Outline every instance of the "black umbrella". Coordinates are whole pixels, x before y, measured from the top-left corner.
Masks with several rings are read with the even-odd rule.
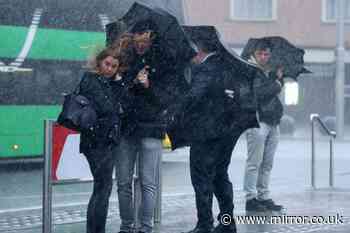
[[[254,94],[252,87],[252,80],[257,72],[262,72],[258,67],[244,60],[228,47],[225,43],[221,41],[219,34],[214,26],[183,26],[185,32],[191,40],[195,43],[198,41],[205,41],[208,45],[208,43],[215,47],[222,56],[223,60],[223,66],[225,66],[226,70],[230,71],[229,74],[236,82],[241,92],[240,101],[241,107],[247,109],[256,109],[256,104]]]
[[[239,120],[239,122],[233,122],[236,120],[232,120],[232,124],[236,129],[237,131],[242,132],[247,128],[256,127],[256,102],[252,82],[256,72],[263,72],[254,65],[247,62],[241,58],[227,47],[220,39],[218,32],[214,26],[183,26],[184,30],[187,35],[194,43],[198,42],[205,43],[206,46],[209,46],[218,52],[221,57],[222,63],[222,67],[224,71],[225,80],[222,80],[224,87],[226,83],[231,85],[234,84],[235,88],[240,93],[235,93],[235,99],[236,97],[240,110],[236,113],[242,116]],[[186,132],[186,127],[181,123],[185,121],[186,116],[181,111],[174,119],[174,121],[168,127],[167,131],[172,144],[172,149],[174,149],[188,145],[189,145],[189,138]],[[229,124],[227,128],[232,128]]]
[[[265,40],[269,44],[271,48],[271,57],[269,63],[272,70],[276,70],[280,67],[283,67],[283,72],[285,77],[290,77],[296,80],[299,75],[303,73],[312,73],[304,67],[304,57],[305,51],[292,45],[289,41],[282,37],[264,37],[262,38],[253,38],[249,39],[241,55],[244,59],[248,60],[250,56],[254,53],[257,42],[261,40]]]
[[[195,54],[195,52],[191,45],[182,28],[175,17],[166,11],[160,8],[152,8],[135,2],[124,16],[118,21],[111,24],[107,25],[106,30],[107,38],[107,42],[110,43],[117,37],[120,32],[127,31],[133,32],[142,31],[143,27],[150,26],[152,30],[154,30],[158,40],[158,45],[163,53],[166,53],[166,57],[170,58],[169,65],[178,67],[187,63]]]
[[[108,46],[112,45],[112,44],[122,33],[127,31],[127,28],[125,24],[121,21],[117,21],[110,23],[106,25],[106,45]]]

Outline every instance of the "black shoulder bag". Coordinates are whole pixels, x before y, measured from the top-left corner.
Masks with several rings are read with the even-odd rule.
[[[79,94],[80,90],[80,83],[72,93],[65,95],[62,110],[58,117],[57,122],[61,125],[67,128],[75,130],[80,132],[86,130],[88,130],[96,124],[97,120],[97,116],[96,112],[91,105],[90,101],[85,97]]]

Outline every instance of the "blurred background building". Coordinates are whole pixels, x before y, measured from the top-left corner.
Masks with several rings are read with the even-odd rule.
[[[221,0],[217,1],[205,0],[191,0],[185,1],[184,8],[186,24],[195,25],[207,24],[216,26],[222,36],[222,40],[228,43],[233,50],[240,54],[248,39],[269,36],[281,36],[288,39],[291,43],[306,50],[305,57],[306,67],[314,73],[299,76],[298,83],[287,84],[283,96],[286,107],[286,113],[296,119],[299,124],[306,124],[309,120],[310,113],[318,113],[322,116],[335,116],[335,59],[336,37],[336,0],[261,0]],[[346,52],[345,81],[345,122],[350,125],[350,55]],[[345,48],[350,49],[350,1],[345,0]]]

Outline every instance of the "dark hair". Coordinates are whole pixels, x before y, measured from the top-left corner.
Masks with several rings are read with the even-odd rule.
[[[205,40],[198,40],[193,43],[198,47],[198,49],[206,53],[214,52],[218,50],[218,46],[217,44],[212,42],[213,41]]]
[[[254,51],[263,50],[267,50],[272,48],[271,44],[268,40],[262,39],[258,39],[260,40],[257,40],[255,45],[254,47]]]

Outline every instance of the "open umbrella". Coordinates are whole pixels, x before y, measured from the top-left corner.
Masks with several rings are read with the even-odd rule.
[[[233,87],[235,91],[235,98],[237,106],[234,108],[239,110],[234,114],[240,115],[239,119],[232,119],[231,125],[227,125],[228,128],[242,132],[248,128],[257,127],[256,114],[256,99],[254,94],[252,82],[256,72],[262,72],[259,68],[241,58],[228,48],[226,46],[220,39],[219,34],[214,26],[183,26],[183,28],[188,37],[196,44],[196,42],[205,42],[206,45],[215,49],[221,58],[224,75],[221,85],[230,89]],[[186,121],[186,116],[184,113],[180,112],[169,126],[167,131],[172,144],[172,149],[174,149],[188,145],[190,140],[187,134],[186,126],[182,123]],[[230,112],[227,108],[225,111]]]
[[[256,109],[256,103],[252,86],[252,81],[254,77],[256,72],[262,72],[257,66],[244,60],[240,57],[233,51],[227,47],[225,43],[221,41],[220,36],[218,32],[214,26],[208,26],[183,26],[185,32],[192,41],[195,42],[200,40],[202,41],[204,40],[216,47],[217,51],[222,55],[223,61],[223,67],[228,71],[228,75],[234,80],[239,88],[240,92],[240,96],[239,100],[240,104],[243,109]]]
[[[106,25],[106,45],[109,46],[118,38],[118,36],[122,34],[122,33],[127,31],[127,28],[125,24],[121,21],[116,21],[111,23],[110,23]]]
[[[271,48],[271,57],[269,63],[272,70],[276,70],[280,67],[284,67],[283,68],[284,77],[288,77],[296,80],[299,75],[303,73],[312,73],[304,67],[304,57],[305,51],[302,49],[296,47],[283,37],[265,37],[261,38],[253,38],[249,39],[241,55],[244,59],[248,60],[250,56],[254,53],[257,42],[261,40],[265,40],[269,44]]]
[[[135,2],[123,17],[119,19],[119,21],[109,24],[106,28],[107,39],[107,43],[111,43],[117,36],[121,32],[126,31],[137,32],[138,28],[136,28],[143,24],[151,24],[154,31],[158,38],[158,45],[163,53],[166,53],[165,57],[169,58],[169,65],[179,67],[186,64],[195,54],[195,52],[191,45],[182,28],[175,17],[166,11],[160,8],[152,8]]]
[[[185,32],[192,41],[195,42],[199,40],[204,40],[213,45],[223,56],[230,64],[234,68],[235,72],[242,73],[240,74],[247,78],[250,79],[255,76],[253,75],[257,70],[256,66],[244,60],[232,50],[222,41],[221,42],[220,36],[218,32],[214,26],[201,25],[203,26],[183,26]]]
[[[111,44],[122,32],[143,32],[146,30],[150,30],[154,32],[155,38],[153,38],[151,47],[148,53],[144,55],[141,61],[133,65],[133,70],[139,70],[138,66],[142,69],[146,63],[150,68],[150,74],[149,78],[153,84],[155,92],[159,98],[161,108],[166,108],[166,113],[165,120],[168,121],[177,107],[178,101],[188,89],[188,84],[185,79],[184,74],[184,70],[190,60],[196,53],[185,33],[175,17],[169,13],[162,9],[149,7],[135,2],[123,17],[111,24],[107,25],[106,30],[107,44]],[[132,74],[130,77],[134,77]]]

